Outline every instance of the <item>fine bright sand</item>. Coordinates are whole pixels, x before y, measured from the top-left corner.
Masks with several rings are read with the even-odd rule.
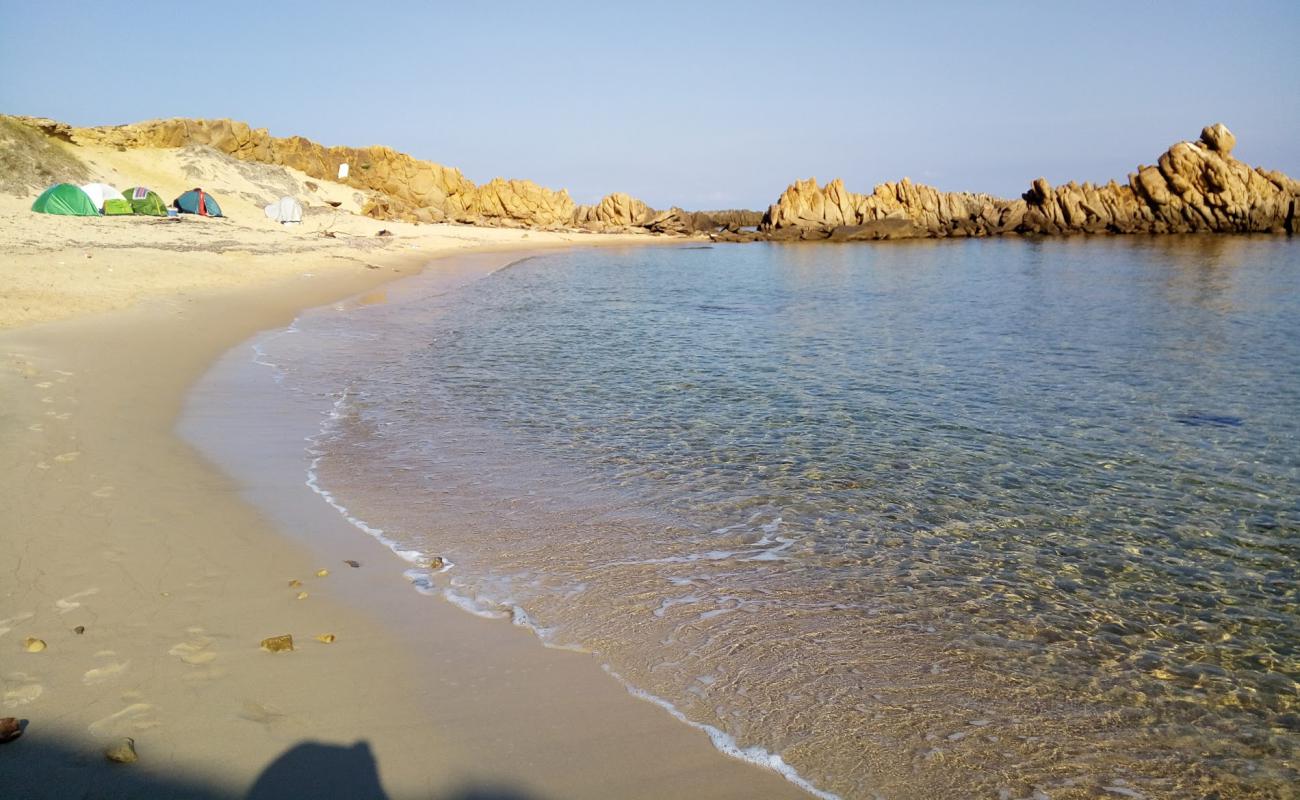
[[[296,230],[274,225],[230,187],[243,177],[184,150],[98,154],[100,177],[120,186],[151,182],[167,197],[202,182],[216,192],[231,220],[76,219],[31,214],[29,198],[0,198],[0,619],[0,716],[25,720],[24,736],[0,747],[0,786],[13,797],[268,797],[323,796],[414,798],[771,798],[807,796],[775,774],[720,755],[705,735],[627,693],[590,655],[546,649],[520,627],[478,619],[410,589],[401,574],[407,566],[300,486],[302,475],[263,473],[265,487],[240,486],[178,437],[174,429],[191,387],[221,355],[259,331],[286,325],[304,308],[341,300],[427,266],[454,283],[474,278],[482,264],[454,254],[647,240],[645,236],[617,237],[375,222],[346,213],[347,188],[322,184],[319,193],[337,192],[341,210],[310,217]],[[245,502],[246,491],[282,484],[287,503],[300,491],[303,527],[290,532]],[[126,736],[134,739],[137,763],[111,764],[103,751]],[[296,650],[272,654],[259,648],[261,639],[291,633]],[[225,422],[233,435],[257,435],[258,421]],[[203,175],[169,178],[187,157]],[[44,650],[28,652],[27,639],[42,639]]]

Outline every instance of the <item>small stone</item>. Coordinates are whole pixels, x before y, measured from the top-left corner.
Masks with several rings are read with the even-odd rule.
[[[303,586],[302,581],[295,579],[288,581],[288,586],[291,588],[295,588]]]
[[[44,651],[47,646],[44,640],[33,637],[29,637],[24,640],[23,648],[30,653],[36,653]]]
[[[296,599],[301,600],[306,599],[309,595],[307,591],[303,591],[296,594]]]
[[[79,635],[84,634],[85,630],[85,626],[79,625],[73,629],[74,634]]]
[[[324,568],[317,570],[316,575],[318,577],[325,577],[329,575],[329,570]]]
[[[441,569],[446,563],[442,557],[438,556],[430,558],[426,566],[427,569],[436,570]]]
[[[267,638],[261,641],[261,648],[269,652],[294,651],[292,635],[287,634]]]
[[[0,718],[0,744],[6,743],[14,740],[18,738],[22,735],[22,726],[16,718],[12,717]]]
[[[336,638],[334,634],[330,633],[323,634],[320,634],[314,637],[318,641],[322,643],[329,644],[333,643]]]
[[[362,565],[358,561],[348,559],[343,562],[353,568],[358,568]]]
[[[105,756],[111,762],[124,764],[137,762],[138,758],[135,748],[133,739],[129,737],[124,737],[105,750]]]

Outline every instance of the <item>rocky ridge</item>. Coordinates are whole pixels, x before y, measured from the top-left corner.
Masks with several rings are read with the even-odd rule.
[[[869,195],[851,193],[839,179],[820,187],[813,178],[791,184],[764,216],[759,230],[772,239],[829,239],[839,241],[925,237],[984,236],[1007,234],[1065,235],[1079,233],[1296,232],[1300,227],[1300,183],[1281,173],[1247,165],[1231,156],[1236,138],[1223,124],[1204,127],[1199,141],[1175,143],[1153,166],[1139,166],[1125,184],[1068,183],[1054,188],[1043,178],[1037,178],[1019,200],[1006,200],[983,194],[943,191],[907,180],[881,184]]]

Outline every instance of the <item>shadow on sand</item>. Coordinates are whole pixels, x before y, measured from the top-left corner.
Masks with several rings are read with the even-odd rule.
[[[0,747],[0,783],[5,797],[42,798],[86,798],[92,800],[131,798],[202,800],[276,800],[298,797],[386,800],[390,798],[382,784],[376,760],[367,741],[359,741],[350,746],[308,741],[300,742],[280,755],[264,769],[245,795],[208,785],[203,780],[187,778],[168,769],[158,770],[148,767],[148,751],[141,750],[139,763],[127,765],[113,764],[104,759],[101,752],[80,749],[26,735]],[[451,791],[427,795],[427,800],[541,800],[538,796],[503,786],[468,784]]]

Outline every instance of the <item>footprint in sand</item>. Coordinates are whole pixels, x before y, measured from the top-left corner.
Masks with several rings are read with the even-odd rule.
[[[119,675],[129,666],[129,662],[116,662],[111,660],[115,655],[114,651],[107,650],[96,653],[95,657],[103,662],[100,667],[92,668],[83,674],[83,683],[90,685],[101,683]]]
[[[13,630],[13,624],[19,622],[29,619],[34,616],[34,612],[24,612],[9,618],[0,619],[0,637]]]
[[[286,714],[274,706],[253,701],[244,701],[238,716],[244,719],[265,725],[270,725],[286,718]]]
[[[81,591],[55,601],[55,606],[60,614],[64,614],[81,607],[81,603],[76,601],[81,598],[87,597],[98,593],[99,589],[94,587]]]
[[[4,679],[4,691],[0,698],[0,702],[4,707],[11,708],[28,704],[38,699],[43,693],[43,686],[32,676],[20,672],[6,675]]]
[[[211,648],[213,641],[210,637],[204,636],[202,628],[192,628],[187,631],[193,637],[187,641],[177,644],[168,651],[170,655],[176,656],[185,663],[195,666],[208,664],[218,656]]]
[[[88,730],[92,735],[99,736],[118,734],[131,730],[142,730],[154,727],[160,724],[152,715],[154,705],[138,701],[140,697],[137,693],[127,693],[122,699],[129,704],[115,713],[97,720],[88,726]]]

